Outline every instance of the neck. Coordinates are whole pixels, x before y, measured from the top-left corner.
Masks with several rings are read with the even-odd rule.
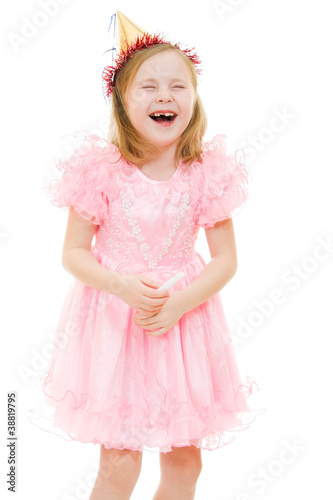
[[[162,173],[163,172],[169,172],[176,169],[177,165],[175,163],[175,155],[177,144],[176,142],[170,146],[160,147],[159,150],[154,157],[150,160],[144,163],[142,166],[145,170],[157,170]]]

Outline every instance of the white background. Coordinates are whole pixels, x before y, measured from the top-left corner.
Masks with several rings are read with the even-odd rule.
[[[243,210],[234,219],[239,264],[237,274],[221,293],[231,332],[241,340],[235,347],[241,373],[250,375],[258,384],[267,412],[230,445],[214,451],[202,450],[203,469],[198,482],[195,499],[231,500],[331,498],[333,491],[331,478],[332,422],[331,318],[333,253],[332,202],[332,31],[329,1],[243,1],[207,2],[170,0],[161,3],[154,0],[113,2],[78,0],[54,2],[16,0],[1,7],[1,137],[2,141],[0,249],[1,269],[1,335],[4,346],[1,362],[1,487],[5,498],[15,498],[6,491],[7,472],[6,425],[7,392],[17,391],[17,499],[56,500],[88,498],[92,480],[99,457],[99,446],[66,441],[38,430],[26,418],[38,372],[24,377],[21,369],[32,369],[36,352],[42,353],[50,341],[65,293],[72,278],[61,266],[61,253],[68,211],[53,208],[42,189],[44,175],[51,179],[55,174],[53,159],[60,153],[60,137],[75,130],[106,130],[109,108],[102,95],[101,72],[107,61],[101,54],[111,46],[107,34],[110,18],[117,8],[149,32],[165,32],[170,40],[194,47],[204,63],[199,90],[210,122],[205,141],[220,133],[228,137],[228,151],[245,145],[251,157],[248,165],[252,175],[250,196]],[[152,498],[159,481],[158,453],[144,452],[142,471],[132,496],[133,500]],[[209,260],[204,230],[201,230],[197,250]],[[252,324],[252,330],[243,340],[238,334],[241,320]],[[22,36],[27,23],[39,24],[29,38]],[[271,311],[265,315],[259,311],[262,301],[270,301]],[[272,303],[273,290],[280,290],[281,304]],[[46,4],[53,5],[52,15],[45,15]]]

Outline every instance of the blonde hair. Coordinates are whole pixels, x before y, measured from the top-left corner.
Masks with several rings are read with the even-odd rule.
[[[156,153],[157,148],[134,127],[129,117],[124,103],[131,84],[139,68],[144,61],[158,53],[167,50],[177,50],[187,65],[190,71],[195,92],[195,99],[192,116],[188,125],[182,134],[178,143],[175,155],[176,166],[181,159],[187,167],[191,163],[195,160],[201,161],[200,156],[202,152],[202,140],[207,128],[207,118],[200,97],[197,92],[198,81],[195,69],[190,59],[179,49],[171,44],[158,44],[151,47],[141,50],[136,51],[117,75],[115,84],[111,100],[111,107],[110,126],[108,136],[108,141],[116,146],[125,159],[139,166],[153,158]]]

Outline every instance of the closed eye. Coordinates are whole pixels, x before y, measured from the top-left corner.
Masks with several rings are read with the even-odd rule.
[[[156,88],[152,86],[146,86],[148,87],[143,87],[144,89],[151,88]],[[180,86],[176,86],[173,88],[184,88],[186,87]]]

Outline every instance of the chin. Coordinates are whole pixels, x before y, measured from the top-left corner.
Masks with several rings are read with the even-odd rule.
[[[148,141],[149,139],[155,146],[157,146],[161,147],[170,145],[179,140],[181,136],[181,133],[180,135],[166,138],[162,139],[160,138],[148,137]]]

